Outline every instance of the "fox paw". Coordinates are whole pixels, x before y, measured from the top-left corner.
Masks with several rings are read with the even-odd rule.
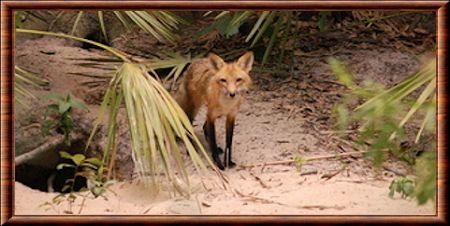
[[[233,168],[237,165],[232,161],[230,160],[227,165],[228,168]]]
[[[216,166],[221,170],[224,170],[225,169],[224,165],[223,165],[221,160],[220,159],[218,155],[214,155],[212,156],[214,163],[215,161]]]

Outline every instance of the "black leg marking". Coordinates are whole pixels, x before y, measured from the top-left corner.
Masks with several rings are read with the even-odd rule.
[[[212,156],[213,160],[219,168],[219,169],[224,170],[225,168],[222,163],[219,157],[219,152],[216,141],[215,126],[214,122],[210,122],[206,121],[204,127],[204,132],[208,142],[211,153],[212,151]]]
[[[232,160],[232,147],[233,135],[235,119],[234,117],[227,117],[226,126],[226,148],[224,158],[224,162],[225,166],[231,168],[235,166],[236,165]]]

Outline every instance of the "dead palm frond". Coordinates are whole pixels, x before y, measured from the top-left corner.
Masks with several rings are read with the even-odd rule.
[[[99,113],[87,145],[88,146],[98,127],[104,121],[107,114],[107,146],[104,152],[103,162],[107,165],[107,177],[110,176],[117,149],[116,139],[118,126],[117,119],[120,106],[124,103],[129,123],[129,128],[132,147],[132,155],[136,170],[142,179],[156,191],[160,190],[163,179],[161,175],[164,175],[166,181],[170,186],[172,194],[178,193],[188,196],[191,190],[189,175],[187,168],[188,163],[183,160],[182,153],[177,140],[181,141],[189,155],[190,159],[197,171],[203,174],[206,167],[202,159],[206,159],[207,163],[218,173],[221,174],[214,165],[194,132],[193,127],[184,112],[172,97],[156,79],[148,74],[148,65],[132,61],[125,55],[119,51],[107,46],[87,40],[63,34],[30,30],[18,29],[15,31],[20,32],[63,37],[85,42],[101,47],[117,56],[122,62],[112,77],[100,107]]]
[[[163,58],[157,58],[142,60],[141,64],[145,65],[147,69],[151,72],[150,74],[156,78],[165,85],[170,83],[170,89],[173,89],[175,84],[177,80],[181,75],[187,65],[194,60],[189,56],[191,55],[183,56],[177,53],[166,53]],[[101,69],[107,72],[100,75],[98,74],[75,73],[71,73],[71,74],[94,78],[98,81],[105,81],[113,76],[115,71],[121,66],[122,62],[116,58],[106,57],[91,57],[87,58],[70,58],[70,60],[76,61],[76,65],[85,67]],[[160,69],[170,69],[169,73],[163,76],[156,72]]]
[[[24,106],[28,106],[25,103],[25,98],[37,99],[36,98],[28,89],[27,86],[32,86],[37,88],[41,88],[48,85],[50,83],[47,80],[40,78],[34,74],[23,69],[17,66],[15,66],[14,75],[15,83],[14,87],[15,99],[16,101]]]

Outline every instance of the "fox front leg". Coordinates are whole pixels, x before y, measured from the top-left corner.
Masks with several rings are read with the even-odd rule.
[[[224,170],[225,168],[222,163],[219,157],[220,151],[218,147],[217,148],[215,129],[215,125],[214,120],[207,120],[204,125],[203,127],[205,135],[206,138],[209,146],[210,151],[212,152],[212,156],[213,160],[215,163],[219,168],[219,169]]]
[[[224,157],[224,163],[225,167],[233,168],[236,164],[232,161],[232,154],[231,156],[232,151],[233,131],[234,131],[235,117],[234,115],[229,115],[227,116],[226,125],[226,147]]]

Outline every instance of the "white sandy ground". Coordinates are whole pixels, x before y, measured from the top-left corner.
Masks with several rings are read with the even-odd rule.
[[[102,198],[92,199],[86,199],[80,214],[80,204],[84,198],[78,197],[72,208],[73,214],[102,215],[194,215],[198,214],[211,215],[340,215],[435,215],[435,208],[431,202],[419,207],[415,200],[408,200],[402,199],[396,195],[393,199],[387,196],[389,182],[381,180],[359,180],[353,176],[339,175],[329,180],[321,179],[319,175],[302,176],[286,167],[279,166],[280,170],[267,169],[262,173],[258,170],[232,170],[225,173],[229,180],[234,192],[230,190],[226,191],[216,188],[209,191],[201,190],[193,194],[189,200],[181,197],[168,199],[164,191],[155,197],[140,182],[119,182],[111,187],[112,192],[106,193],[107,200]],[[68,214],[64,211],[69,209],[68,204],[64,202],[54,208],[39,206],[57,195],[56,193],[47,193],[31,189],[17,182],[15,186],[15,215],[49,215]]]

